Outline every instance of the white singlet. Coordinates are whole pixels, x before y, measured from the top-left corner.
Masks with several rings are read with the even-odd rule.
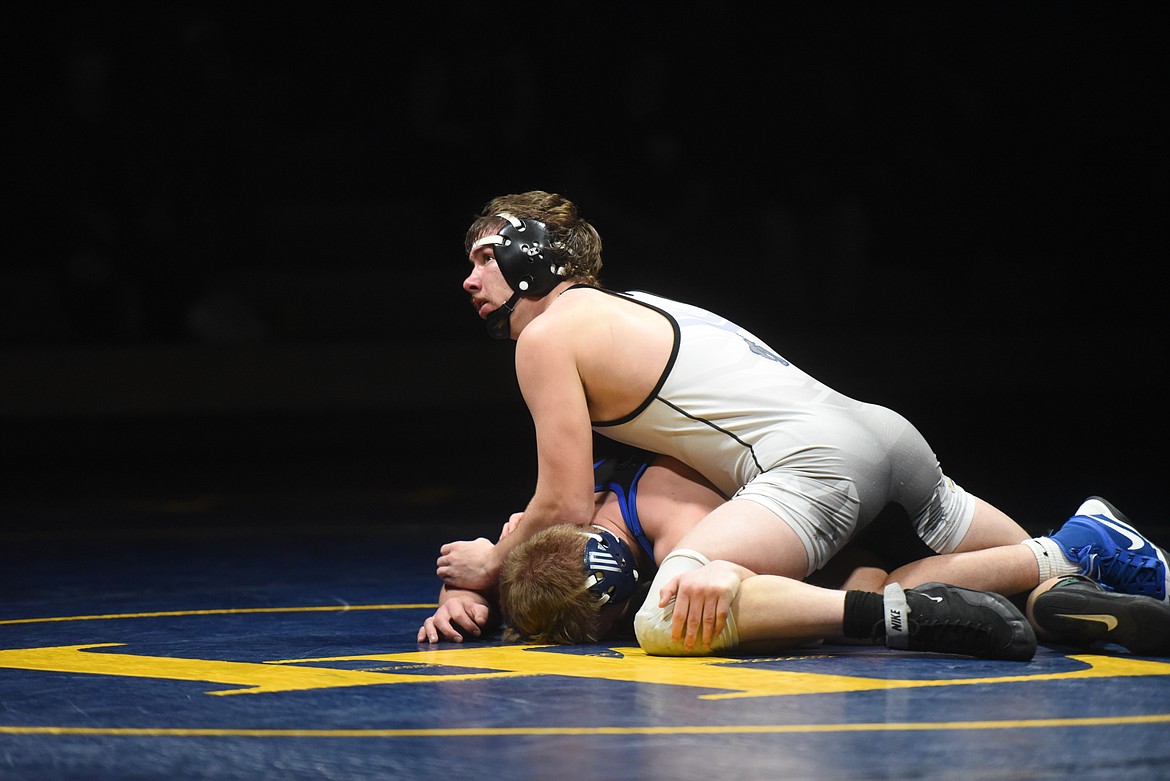
[[[964,537],[975,509],[971,497],[943,475],[935,455],[921,434],[902,416],[888,408],[861,402],[836,392],[790,363],[750,332],[709,311],[642,292],[620,293],[602,290],[656,309],[672,323],[675,333],[674,351],[654,390],[634,412],[619,420],[593,422],[594,429],[603,436],[657,453],[673,456],[700,472],[728,496],[756,501],[778,515],[800,536],[808,552],[809,574],[819,568],[891,502],[902,506],[923,541],[939,554],[952,551]]]

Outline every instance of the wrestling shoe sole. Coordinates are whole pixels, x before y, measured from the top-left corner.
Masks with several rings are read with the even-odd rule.
[[[1044,630],[1053,636],[1053,641],[1076,645],[1087,645],[1097,642],[1115,643],[1135,654],[1161,656],[1170,655],[1170,606],[1151,597],[1104,591],[1094,585],[1074,583],[1055,587],[1036,598],[1032,606],[1034,620]]]

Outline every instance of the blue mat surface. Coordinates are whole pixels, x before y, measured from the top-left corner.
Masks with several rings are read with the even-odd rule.
[[[414,631],[431,611],[437,591],[433,564],[438,543],[459,534],[401,508],[393,526],[372,527],[309,510],[285,526],[250,527],[245,513],[210,531],[176,527],[174,514],[157,509],[157,521],[117,535],[24,535],[8,547],[9,563],[0,579],[0,779],[351,779],[490,774],[513,779],[708,779],[715,776],[827,779],[924,778],[1009,778],[1156,779],[1170,775],[1170,659],[1137,658],[1115,649],[1045,648],[1028,664],[902,653],[870,647],[815,647],[783,656],[728,659],[653,659],[628,643],[562,648],[505,645],[497,637],[463,645],[419,646]]]

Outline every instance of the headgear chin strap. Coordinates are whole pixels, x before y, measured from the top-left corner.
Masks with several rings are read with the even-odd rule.
[[[493,339],[505,340],[510,338],[510,316],[514,310],[514,306],[521,296],[521,292],[516,291],[502,306],[488,314],[486,323],[489,334]]]
[[[557,264],[546,224],[536,220],[518,218],[508,213],[501,213],[496,215],[507,222],[498,233],[481,237],[472,244],[472,251],[482,246],[493,245],[494,258],[505,279],[515,292],[509,300],[486,318],[488,330],[492,338],[505,339],[510,337],[510,317],[520,296],[539,298],[545,296],[562,281],[565,273],[564,264]]]
[[[614,604],[627,600],[634,592],[639,580],[633,556],[628,546],[609,530],[599,526],[593,526],[594,532],[585,532],[587,539],[583,561],[586,574],[586,589],[596,596],[601,605]]]

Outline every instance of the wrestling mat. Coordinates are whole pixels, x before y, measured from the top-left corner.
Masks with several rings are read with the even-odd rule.
[[[879,648],[817,646],[783,656],[693,659],[648,658],[629,643],[563,648],[505,645],[497,637],[464,645],[418,646],[414,632],[433,608],[438,586],[433,570],[439,544],[465,531],[431,518],[424,506],[401,504],[379,517],[323,504],[258,518],[256,507],[167,504],[139,506],[127,528],[60,533],[44,518],[24,516],[6,542],[0,582],[0,779],[241,779],[378,779],[489,776],[514,780],[759,778],[814,779],[1150,779],[1170,777],[1170,659],[1136,658],[1115,647],[1086,651],[1047,646],[1028,664],[895,652]],[[482,534],[498,526],[498,519],[478,519]]]

